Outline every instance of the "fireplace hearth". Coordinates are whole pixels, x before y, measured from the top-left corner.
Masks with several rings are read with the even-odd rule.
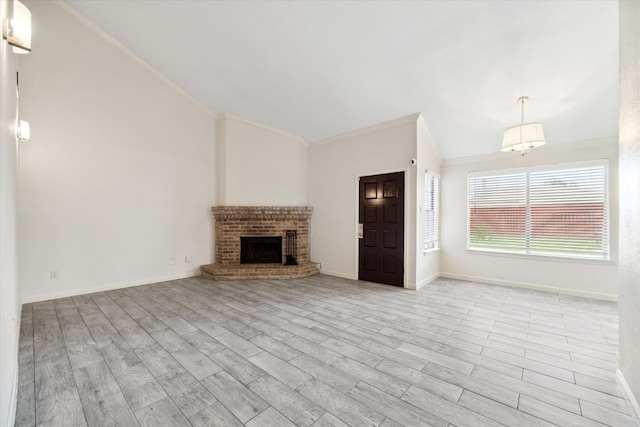
[[[309,250],[310,223],[312,208],[303,206],[219,206],[212,209],[215,220],[215,263],[201,266],[202,276],[215,280],[274,279],[300,278],[319,273],[319,264],[310,261]]]

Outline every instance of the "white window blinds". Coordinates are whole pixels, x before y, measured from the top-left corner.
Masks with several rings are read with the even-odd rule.
[[[468,248],[504,252],[609,259],[608,189],[606,162],[593,163],[529,169],[513,172],[486,174],[473,174],[468,177],[469,222],[468,237]]]
[[[439,242],[439,177],[433,173],[427,172],[425,174],[425,195],[424,218],[424,248],[425,250],[438,248]]]

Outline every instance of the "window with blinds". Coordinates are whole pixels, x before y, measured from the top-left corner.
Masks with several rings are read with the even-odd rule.
[[[562,256],[595,259],[609,259],[608,185],[606,161],[501,172],[470,174],[468,178],[468,226],[468,249],[513,253]]]
[[[429,172],[425,172],[425,192],[424,215],[424,249],[426,250],[439,248],[439,176]]]

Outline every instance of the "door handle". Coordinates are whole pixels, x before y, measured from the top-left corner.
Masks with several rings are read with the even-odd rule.
[[[363,239],[363,225],[364,224],[360,223],[358,225],[358,237],[359,239]]]

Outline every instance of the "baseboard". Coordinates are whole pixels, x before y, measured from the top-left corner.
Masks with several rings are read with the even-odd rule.
[[[351,274],[346,274],[344,273],[320,269],[320,273],[323,274],[336,277],[352,280],[358,280],[357,276],[355,276]]]
[[[7,426],[12,426],[15,424],[15,420],[17,408],[17,403],[19,380],[19,362],[18,357],[19,345],[20,344],[16,345],[15,366],[13,382],[11,392],[11,397],[8,418],[8,422]],[[18,325],[18,340],[19,338],[20,325]],[[18,324],[21,323],[18,319]]]
[[[416,284],[407,284],[404,289],[414,290],[418,290],[426,285],[441,276],[437,273],[422,280]]]
[[[37,302],[86,294],[106,291],[150,284],[199,276],[201,271],[197,271],[179,274],[177,275],[160,277],[156,278],[130,282],[115,284],[110,284],[96,287],[92,287],[77,289],[56,292],[52,293],[33,296],[22,299],[22,304]]]
[[[424,286],[441,276],[437,273],[429,277],[424,279],[417,284],[408,284],[403,288],[411,290],[415,290],[419,289]],[[325,270],[321,269],[320,272],[322,274],[352,280],[358,280],[357,276],[355,275],[332,271]]]
[[[421,281],[417,284],[416,288],[419,289],[435,280],[440,277],[440,273],[436,273],[432,275]]]
[[[621,371],[617,368],[616,374],[617,378],[623,389],[625,393],[626,397],[630,402],[633,410],[636,423],[640,425],[640,406],[637,401]]]
[[[609,301],[618,301],[618,296],[613,294],[608,294],[585,291],[573,289],[560,288],[523,282],[516,282],[494,279],[483,277],[462,275],[453,273],[441,272],[438,277],[455,279],[476,282],[505,286],[515,287],[562,294]]]

